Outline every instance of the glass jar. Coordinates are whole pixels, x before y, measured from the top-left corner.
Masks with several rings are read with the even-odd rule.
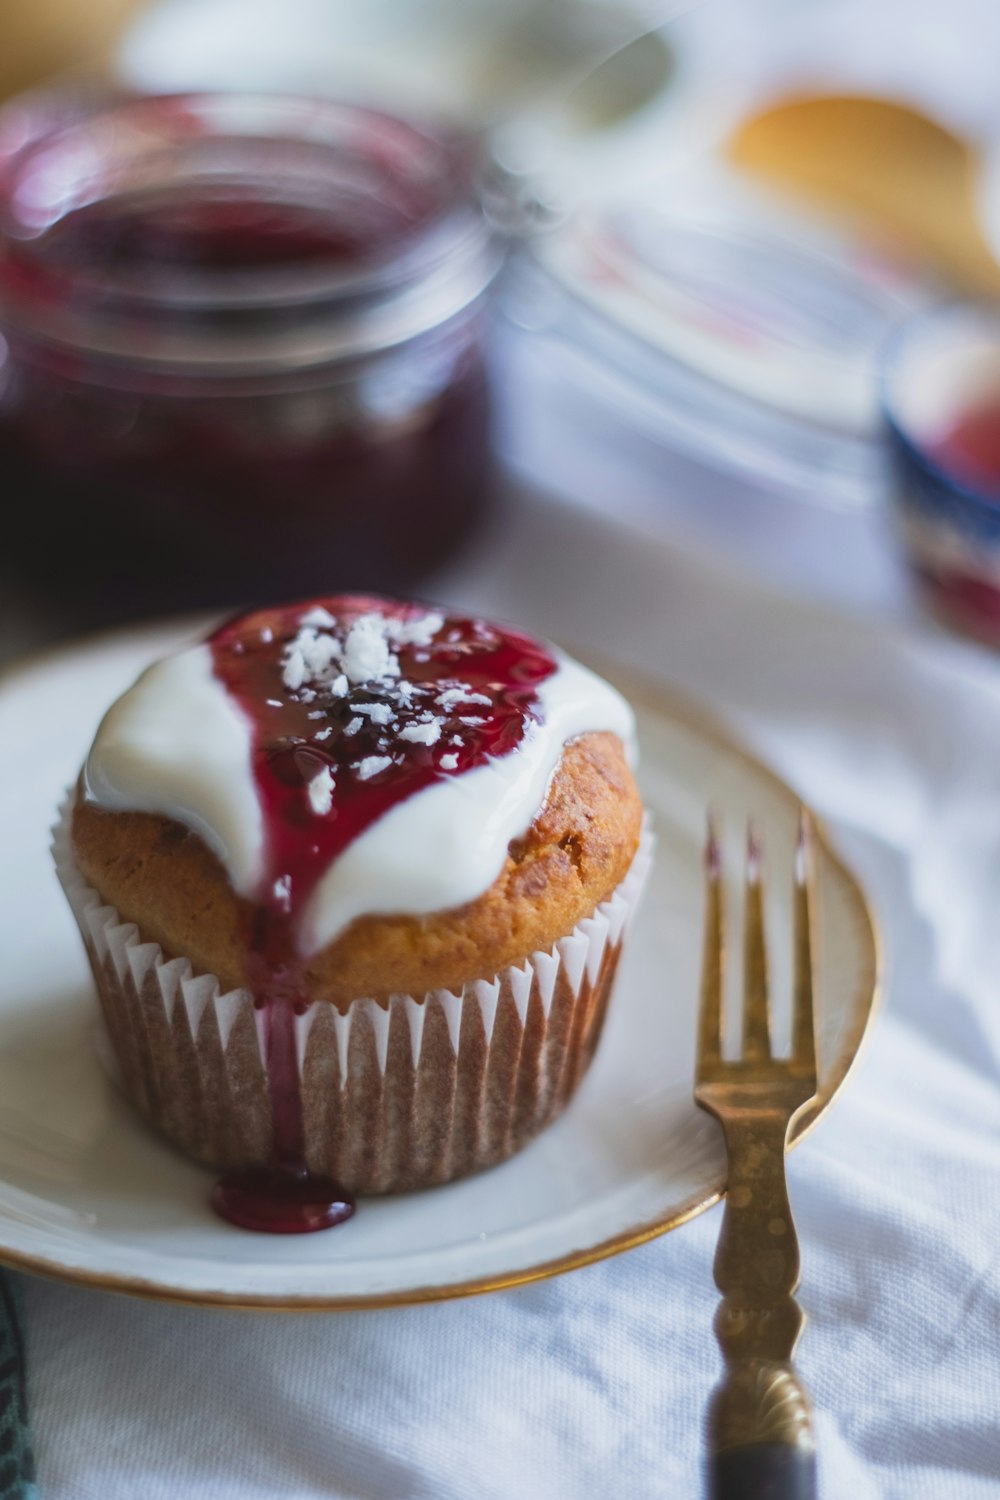
[[[499,265],[499,251],[478,200],[472,159],[463,143],[369,109],[327,102],[264,96],[206,95],[130,99],[68,113],[44,98],[10,106],[0,118],[0,454],[6,549],[21,577],[88,620],[188,606],[238,603],[346,587],[406,589],[451,554],[482,518],[489,498],[489,406],[484,351],[485,295]]]

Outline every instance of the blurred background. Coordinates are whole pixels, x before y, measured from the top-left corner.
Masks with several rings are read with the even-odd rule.
[[[0,487],[4,512],[0,650],[8,656],[61,635],[156,614],[355,586],[428,592],[466,557],[486,555],[515,509],[556,495],[778,583],[894,620],[925,608],[994,644],[1000,633],[1000,8],[979,0],[703,0],[703,4],[573,0],[4,0],[0,29]]]

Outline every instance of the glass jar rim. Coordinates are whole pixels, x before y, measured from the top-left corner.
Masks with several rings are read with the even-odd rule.
[[[155,366],[193,363],[200,370],[251,363],[311,364],[355,356],[408,341],[448,320],[480,297],[499,268],[499,248],[482,206],[469,152],[461,138],[360,104],[277,94],[197,93],[103,98],[42,92],[15,101],[0,112],[0,308],[18,330],[53,343]],[[336,190],[343,180],[358,197],[389,187],[424,201],[385,238],[353,260],[287,257],[286,263],[228,267],[136,263],[110,269],[51,262],[45,251],[46,233],[75,211],[155,180],[174,192],[244,179],[252,190],[266,184],[270,203],[316,208],[322,189]],[[267,153],[278,153],[279,186],[267,174]],[[133,333],[141,322],[144,348],[137,352]]]

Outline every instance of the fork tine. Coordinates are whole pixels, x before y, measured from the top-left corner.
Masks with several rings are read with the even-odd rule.
[[[815,1049],[812,943],[811,860],[811,824],[806,810],[801,808],[795,864],[795,913],[792,1058],[794,1063],[809,1070],[815,1076],[817,1066]]]
[[[748,826],[747,844],[745,916],[743,1023],[743,1058],[747,1061],[767,1061],[771,1057],[769,1016],[768,976],[763,907],[762,847],[752,821]]]
[[[707,1070],[720,1063],[722,1036],[722,1005],[724,986],[724,901],[722,882],[721,854],[714,820],[709,813],[705,851],[706,905],[696,1071],[696,1081],[700,1081]]]

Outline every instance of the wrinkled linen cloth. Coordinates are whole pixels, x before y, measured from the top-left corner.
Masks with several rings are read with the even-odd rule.
[[[0,1276],[0,1500],[35,1500],[37,1492],[34,1483],[35,1470],[30,1421],[27,1402],[27,1375],[20,1277],[4,1271]]]
[[[479,556],[441,582],[440,593],[653,673],[708,704],[830,819],[841,850],[866,884],[885,939],[888,970],[882,1007],[858,1066],[829,1116],[789,1159],[790,1192],[802,1246],[802,1301],[809,1318],[798,1361],[815,1403],[822,1496],[871,1500],[968,1500],[1000,1491],[1000,660],[918,623],[889,623],[768,589],[665,543],[654,525],[611,523],[577,506],[525,497]],[[354,1500],[604,1500],[609,1494],[669,1499],[700,1494],[704,1411],[720,1365],[711,1329],[717,1298],[710,1270],[721,1214],[716,1209],[644,1247],[561,1278],[471,1300],[380,1312],[294,1316],[219,1312],[150,1304],[25,1278],[30,1380],[42,1500],[257,1500],[273,1496]]]

